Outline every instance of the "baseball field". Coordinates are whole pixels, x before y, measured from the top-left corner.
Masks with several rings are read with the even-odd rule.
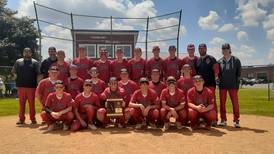
[[[239,93],[239,98],[241,117],[241,124],[242,128],[238,129],[234,128],[232,123],[231,104],[229,100],[227,103],[228,113],[228,126],[224,128],[220,127],[214,128],[210,131],[198,129],[192,133],[187,127],[180,130],[173,128],[163,133],[161,129],[151,130],[136,130],[133,128],[111,128],[99,129],[95,131],[85,130],[75,133],[56,130],[46,134],[46,126],[36,125],[38,126],[31,126],[27,116],[26,125],[19,127],[15,125],[17,120],[18,104],[16,99],[0,99],[0,149],[1,153],[87,153],[175,153],[273,153],[274,149],[274,100],[270,101],[267,100],[267,89],[251,89],[241,89]],[[37,103],[37,112],[41,110]],[[37,114],[38,122],[40,122],[40,116]]]

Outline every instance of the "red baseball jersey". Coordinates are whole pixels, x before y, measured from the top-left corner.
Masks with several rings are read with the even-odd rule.
[[[151,76],[151,72],[153,69],[157,69],[161,71],[162,73],[164,69],[164,62],[162,58],[156,59],[153,57],[147,61],[146,64],[146,68],[145,68],[147,76],[148,77],[150,78]]]
[[[191,88],[188,92],[187,97],[188,103],[191,103],[197,105],[204,104],[202,105],[207,106],[211,104],[214,104],[214,96],[212,92],[209,88],[204,87],[204,88],[201,94],[199,94],[196,90],[194,86],[193,88]]]
[[[177,82],[177,87],[182,90],[184,91],[185,96],[187,96],[187,93],[190,88],[194,87],[193,79],[191,78],[187,78],[181,77]]]
[[[153,90],[149,88],[148,91],[147,95],[145,97],[142,93],[140,89],[134,92],[134,93],[132,97],[130,102],[138,104],[142,104],[146,107],[150,105],[158,105],[159,103],[159,99],[157,95],[154,90]]]
[[[110,87],[107,87],[104,91],[100,96],[101,100],[112,99],[118,99],[120,98],[124,100],[126,95],[125,90],[119,87],[118,88],[116,91],[112,91],[111,92]]]
[[[72,98],[74,99],[77,95],[83,91],[83,87],[84,81],[80,78],[79,77],[75,79],[68,78],[67,82],[66,83],[66,91],[71,94]]]
[[[166,84],[165,86],[164,82],[160,81],[160,82],[155,83],[151,81],[149,83],[149,88],[153,89],[156,93],[158,97],[160,97],[162,90],[166,88]]]
[[[65,62],[61,65],[62,64],[59,64],[56,62],[51,65],[53,66],[57,66],[59,71],[57,72],[59,72],[58,79],[64,81],[62,82],[66,82],[66,81],[69,76],[69,63]]]
[[[100,60],[96,60],[94,63],[94,66],[97,67],[97,68],[99,72],[99,76],[98,76],[99,78],[107,83],[108,83],[110,77],[111,69],[111,62],[108,60],[104,62],[103,61],[99,59]]]
[[[120,73],[121,69],[125,68],[126,69],[127,69],[130,75],[131,70],[130,67],[130,65],[126,59],[124,59],[122,63],[118,62],[118,60],[116,59],[112,61],[111,64],[111,76],[113,77],[117,77],[115,78],[120,79]]]
[[[106,83],[102,80],[99,79],[97,83],[94,83],[93,81],[92,86],[92,91],[98,95],[98,96],[104,91],[106,87]]]
[[[182,61],[182,66],[186,64],[189,64],[191,68],[191,75],[194,76],[196,75],[195,64],[197,62],[198,58],[199,57],[195,56],[192,58],[191,58],[188,56],[187,56],[183,58]]]
[[[41,97],[42,104],[45,105],[46,101],[47,98],[49,94],[55,91],[55,83],[49,80],[49,78],[44,78],[46,79],[42,79],[39,83],[36,89],[36,91]]]
[[[50,93],[47,98],[45,106],[52,110],[52,111],[57,112],[61,111],[71,106],[72,106],[73,102],[71,95],[68,93],[64,92],[62,98],[60,99],[58,99],[55,93],[55,92],[51,93]]]
[[[75,99],[74,103],[74,107],[78,108],[78,112],[81,113],[85,113],[86,110],[85,109],[86,106],[93,106],[99,108],[101,104],[100,105],[100,101],[98,95],[92,92],[91,94],[90,92],[90,96],[86,97],[85,97],[83,93],[78,94]]]
[[[170,93],[168,88],[165,88],[162,92],[160,98],[161,101],[166,101],[166,105],[173,108],[177,107],[177,106],[181,104],[179,103],[185,102],[185,96],[183,91],[178,88],[176,88],[175,92],[172,96]]]
[[[164,62],[164,72],[165,78],[170,77],[168,76],[172,76],[176,78],[177,79],[181,78],[180,77],[180,72],[182,65],[182,61],[178,58],[177,57],[174,59],[172,59],[169,57],[165,59]]]
[[[131,67],[131,72],[130,76],[131,80],[136,81],[134,82],[138,82],[140,78],[145,76],[145,68],[146,62],[142,57],[140,61],[137,61],[134,59],[129,60],[129,63]]]
[[[77,65],[77,76],[78,76],[84,80],[87,79],[91,78],[91,77],[88,72],[93,65],[93,64],[92,60],[86,57],[87,58],[81,59],[79,57],[77,59],[76,57],[73,61],[73,64]]]
[[[125,95],[125,102],[128,104],[134,92],[139,89],[139,87],[134,81],[130,80],[127,80],[129,81],[125,84],[121,81],[118,82],[119,87],[124,89],[126,97]]]

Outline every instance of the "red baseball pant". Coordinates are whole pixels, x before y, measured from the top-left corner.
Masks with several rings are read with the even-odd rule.
[[[214,87],[206,87],[209,88],[211,90],[214,96],[214,109],[216,113],[215,121],[218,121],[218,110],[216,100],[216,96],[215,92],[216,88]]]
[[[188,117],[190,121],[190,125],[191,127],[195,127],[197,125],[199,118],[203,118],[205,121],[208,127],[210,127],[212,123],[212,122],[216,120],[215,117],[216,119],[216,114],[215,110],[211,110],[207,112],[201,113],[200,113],[197,111],[193,109],[189,108],[188,113]]]
[[[175,120],[184,124],[188,121],[187,116],[187,110],[183,109],[182,110],[176,111],[178,115],[178,118]],[[160,112],[161,120],[166,123],[167,122],[169,122],[169,120],[167,116],[167,115],[169,111],[165,108],[161,108]]]
[[[130,116],[134,122],[135,123],[141,123],[144,117],[143,118],[142,112],[140,108],[129,108]],[[148,112],[148,116],[146,117],[148,121],[149,122],[153,124],[157,124],[156,123],[158,120],[160,116],[160,113],[158,109],[152,109]]]
[[[84,113],[79,113],[80,117],[86,122],[88,123],[86,124],[93,124],[93,123],[95,119],[96,108],[92,106],[86,106],[85,108],[84,106],[85,113],[83,114]],[[71,130],[73,131],[77,131],[81,128],[82,128],[80,121],[81,120],[79,120],[75,117],[77,119],[74,119],[71,126]]]
[[[57,119],[53,118],[50,114],[45,112],[46,111],[42,111],[41,113],[41,117],[43,121],[45,121],[47,125],[49,125],[53,124],[57,121],[63,121],[64,124],[69,125],[72,121],[74,117],[74,116],[73,112],[68,112],[62,115]]]
[[[28,88],[22,87],[18,87],[19,106],[19,118],[21,121],[25,121],[25,112],[26,102],[28,99],[29,105],[29,113],[31,121],[35,121],[36,120],[35,117],[36,112],[35,111],[35,90],[37,89],[33,88]]]

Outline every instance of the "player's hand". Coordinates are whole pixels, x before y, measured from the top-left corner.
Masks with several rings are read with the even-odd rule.
[[[139,108],[140,108],[143,113],[145,109],[144,105],[140,104],[139,103]]]
[[[51,112],[51,116],[55,119],[58,119],[60,117],[58,113],[59,112]]]
[[[201,105],[201,104],[197,106],[197,108],[198,112],[202,112],[203,108],[204,108],[203,105]]]
[[[145,108],[145,110],[143,112],[143,116],[147,116],[150,109],[150,107],[149,107]]]

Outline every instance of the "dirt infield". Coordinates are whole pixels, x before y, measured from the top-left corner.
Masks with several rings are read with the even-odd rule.
[[[17,117],[0,117],[0,153],[83,153],[143,153],[163,153],[165,154],[170,153],[174,154],[175,153],[273,153],[274,149],[274,118],[243,115],[241,118],[242,129],[236,129],[231,127],[232,123],[229,123],[229,126],[225,128],[215,128],[211,131],[199,130],[191,133],[187,127],[181,130],[172,129],[164,133],[160,130],[135,130],[132,128],[123,129],[113,128],[101,129],[94,131],[85,130],[77,133],[65,132],[58,130],[49,133],[45,133],[45,126],[38,126],[34,128],[27,124],[22,127],[17,127],[15,124]],[[231,115],[229,115],[229,122],[231,121]]]

